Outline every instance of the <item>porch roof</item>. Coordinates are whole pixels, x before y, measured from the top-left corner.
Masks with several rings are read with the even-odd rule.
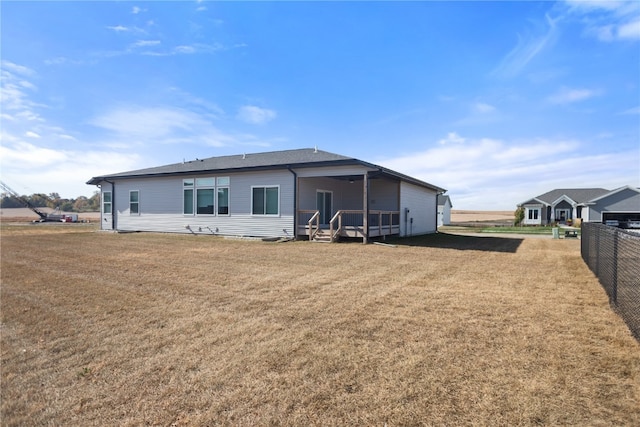
[[[106,180],[183,175],[198,173],[224,173],[254,170],[292,169],[300,168],[345,165],[358,165],[377,171],[381,174],[412,183],[419,186],[429,188],[439,193],[447,191],[437,186],[383,167],[357,159],[312,148],[309,149],[302,149],[212,157],[204,159],[198,159],[161,166],[99,176],[93,177],[86,183],[90,185],[97,185]]]

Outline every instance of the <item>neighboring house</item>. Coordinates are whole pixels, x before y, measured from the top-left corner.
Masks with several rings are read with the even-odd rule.
[[[556,189],[535,197],[517,205],[524,208],[524,225],[544,225],[556,222],[563,223],[577,219],[587,222],[604,222],[612,220],[623,221],[640,220],[640,189],[629,186],[625,186],[614,190],[608,190],[600,188],[566,189]]]
[[[438,226],[446,225],[450,225],[451,221],[451,208],[453,207],[450,199],[448,195],[441,195],[443,194],[437,196],[438,210]]]
[[[149,231],[240,236],[304,238],[333,241],[341,236],[362,238],[365,243],[372,237],[391,235],[405,236],[437,232],[437,196],[447,190],[383,167],[360,160],[314,149],[293,150],[207,158],[145,169],[94,177],[86,183],[99,186],[102,199],[101,220],[102,230]]]

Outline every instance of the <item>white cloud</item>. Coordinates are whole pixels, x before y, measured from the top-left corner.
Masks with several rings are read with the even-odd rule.
[[[131,31],[131,29],[127,27],[120,25],[116,25],[118,26],[108,26],[105,28],[112,30],[116,32],[127,32]]]
[[[622,113],[619,114],[628,115],[640,115],[640,106],[637,107],[628,109],[628,110],[623,111]]]
[[[162,106],[158,107],[134,106],[125,106],[111,109],[91,119],[89,123],[112,133],[115,141],[140,144],[148,146],[158,144],[189,144],[195,146],[219,147],[241,145],[263,146],[269,142],[250,134],[229,133],[221,130],[211,122],[216,117],[208,112],[199,112],[182,108]]]
[[[540,24],[533,34],[518,35],[518,41],[515,47],[505,55],[499,65],[492,71],[492,75],[500,77],[513,77],[519,74],[530,62],[553,44],[557,36],[557,22],[548,15],[545,15],[545,24]]]
[[[135,169],[140,163],[140,157],[134,153],[86,150],[63,150],[39,147],[25,142],[18,142],[14,144],[1,144],[0,149],[0,154],[3,160],[2,179],[10,184],[20,193],[48,193],[57,192],[63,197],[73,198],[83,195],[91,195],[97,188],[86,185],[86,181],[93,176],[119,171]]]
[[[275,111],[255,106],[250,105],[246,105],[241,107],[238,111],[237,118],[242,121],[252,124],[264,124],[276,118],[277,115]]]
[[[13,121],[20,119],[22,120],[37,121],[41,120],[35,109],[43,106],[35,102],[30,99],[30,93],[37,91],[37,87],[32,83],[23,77],[36,77],[35,71],[26,67],[6,61],[2,61],[1,82],[0,86],[2,93],[0,100],[0,108],[3,112],[3,119]]]
[[[0,64],[3,70],[6,70],[13,73],[18,74],[25,76],[32,77],[36,75],[35,71],[25,66],[19,65],[12,62],[5,60],[1,60]]]
[[[461,144],[465,142],[465,139],[461,137],[455,132],[452,132],[448,133],[446,138],[440,140],[437,142],[441,145],[445,145],[453,143],[454,144]]]
[[[172,50],[176,53],[187,54],[191,54],[196,52],[196,48],[195,46],[185,45],[180,45],[182,46],[177,46]]]
[[[618,38],[623,39],[640,39],[640,19],[636,19],[636,20],[620,25],[617,30],[617,34]]]
[[[161,41],[157,40],[139,40],[132,44],[131,45],[132,48],[145,47],[156,46],[161,44]]]
[[[442,144],[417,152],[394,158],[377,160],[379,164],[447,189],[457,209],[508,210],[515,209],[516,204],[528,198],[556,188],[587,187],[615,188],[624,185],[638,185],[638,163],[640,159],[640,151],[600,154],[583,154],[583,143],[574,140],[556,139],[503,140],[488,138],[468,138],[451,131],[444,140],[456,142]]]
[[[547,98],[548,101],[554,104],[567,104],[581,101],[597,96],[601,94],[601,92],[597,90],[562,87],[555,93]]]
[[[640,3],[636,1],[567,1],[568,13],[579,17],[585,25],[585,34],[606,42],[612,42],[620,40],[640,40]]]
[[[205,129],[212,126],[205,119],[195,113],[175,107],[154,107],[129,106],[110,110],[90,120],[91,124],[129,138],[149,140],[153,139],[162,141],[170,138],[180,132],[191,134]]]
[[[32,131],[27,131],[25,134],[26,137],[38,139],[42,137],[37,133]]]
[[[482,113],[490,113],[495,111],[496,109],[495,107],[486,103],[478,102],[476,103],[475,103],[473,107],[475,112]]]

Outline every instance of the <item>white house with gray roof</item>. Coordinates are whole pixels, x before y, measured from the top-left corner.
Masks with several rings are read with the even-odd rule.
[[[432,233],[437,231],[437,196],[447,190],[392,170],[368,162],[315,149],[292,150],[206,158],[139,170],[93,177],[86,183],[100,187],[102,200],[101,225],[102,230],[174,232],[182,233],[287,238],[334,241],[341,237],[361,237],[365,243],[372,238],[390,235],[405,236]]]
[[[540,195],[519,204],[525,210],[524,225],[547,225],[555,222],[564,223],[578,219],[587,222],[604,222],[612,220],[619,221],[640,221],[640,188],[626,186],[613,190],[600,188],[556,189]]]
[[[437,201],[438,205],[438,226],[449,225],[451,224],[451,211],[452,205],[450,197],[447,195],[438,195]]]

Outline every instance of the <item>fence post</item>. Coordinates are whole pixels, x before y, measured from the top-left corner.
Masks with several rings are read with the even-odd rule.
[[[594,270],[596,277],[600,277],[599,267],[600,261],[601,251],[599,250],[600,246],[600,235],[602,230],[598,227],[594,227],[595,231],[595,246],[594,246],[597,250],[596,249],[595,263]]]
[[[616,306],[618,305],[617,297],[618,277],[618,245],[619,233],[617,229],[614,233],[613,246],[613,266],[612,297],[613,301]]]

